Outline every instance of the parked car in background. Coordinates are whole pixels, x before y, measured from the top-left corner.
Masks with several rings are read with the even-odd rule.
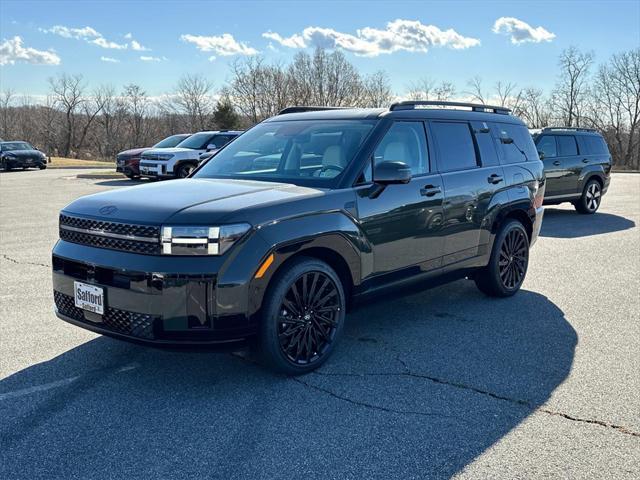
[[[215,152],[242,133],[241,131],[218,130],[220,131],[207,131],[194,134],[173,148],[167,149],[153,149],[145,151],[141,156],[140,167],[140,175],[144,177],[159,178],[185,178],[200,164],[200,155],[207,152]]]
[[[37,149],[27,142],[23,141],[7,141],[5,142],[0,142],[0,168],[7,171],[16,168],[20,168],[25,169],[33,167],[43,169],[47,168],[47,158],[45,154]]]
[[[140,158],[143,152],[152,149],[158,149],[173,148],[192,134],[177,134],[168,137],[159,142],[152,147],[148,147],[131,149],[118,153],[116,160],[116,171],[121,172],[129,178],[132,179],[139,178],[140,174],[139,169]]]
[[[402,102],[385,109],[290,108],[252,128],[203,165],[189,179],[98,193],[73,201],[60,213],[59,238],[52,255],[54,301],[59,318],[81,327],[121,339],[154,345],[218,345],[233,349],[255,338],[265,363],[287,374],[303,374],[321,365],[331,353],[343,329],[347,307],[368,295],[380,296],[384,288],[406,288],[410,283],[473,278],[482,293],[505,298],[519,291],[528,269],[529,249],[538,237],[543,215],[544,172],[534,144],[523,122],[502,107],[444,102]]]
[[[612,159],[605,140],[596,130],[584,128],[556,127],[550,127],[532,133],[537,149],[544,164],[547,184],[544,205],[550,205],[571,202],[579,213],[586,214],[592,214],[597,211],[610,183],[610,176],[612,165]]]

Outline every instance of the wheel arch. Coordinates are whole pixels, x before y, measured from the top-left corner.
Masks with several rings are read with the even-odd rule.
[[[508,220],[513,219],[518,220],[525,227],[529,241],[531,241],[533,234],[533,220],[529,212],[530,210],[530,205],[522,203],[504,207],[496,217],[492,226],[492,233],[494,237],[498,233],[500,229]]]

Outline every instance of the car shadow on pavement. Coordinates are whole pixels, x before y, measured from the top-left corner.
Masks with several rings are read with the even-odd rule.
[[[150,183],[154,182],[152,180],[138,179],[119,179],[115,180],[108,180],[100,181],[96,182],[96,185],[104,186],[117,187],[124,187]]]
[[[178,477],[183,478],[451,478],[543,405],[570,372],[578,337],[560,309],[541,294],[523,290],[510,299],[490,299],[480,294],[470,282],[464,280],[417,294],[387,297],[387,301],[362,307],[349,316],[344,335],[330,360],[317,372],[293,379],[273,374],[241,355],[156,350],[99,337],[0,381],[0,432],[3,446],[0,455],[0,478]]]
[[[544,237],[567,238],[573,238],[603,234],[625,230],[635,227],[635,222],[626,218],[612,214],[598,212],[592,215],[583,215],[579,214],[573,210],[569,210],[545,208],[544,218],[541,230],[540,235]]]
[[[609,213],[602,213],[598,212],[591,215],[582,215],[573,210],[564,210],[556,208],[545,208],[540,235],[544,237],[567,238],[587,237],[593,235],[599,235],[606,233],[618,232],[624,230],[635,227],[636,223],[633,220]]]

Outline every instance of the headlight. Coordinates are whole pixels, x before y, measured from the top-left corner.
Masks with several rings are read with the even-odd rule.
[[[163,226],[161,239],[162,245],[162,253],[165,255],[222,255],[237,241],[246,234],[251,227],[249,224],[242,223],[240,224],[218,226]]]

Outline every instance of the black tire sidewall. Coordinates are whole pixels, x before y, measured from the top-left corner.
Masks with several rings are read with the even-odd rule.
[[[192,168],[196,168],[191,164],[183,164],[178,167],[178,168],[176,172],[176,177],[179,178],[188,178],[188,173],[187,175],[183,175],[183,174],[187,169]]]
[[[321,366],[331,354],[341,334],[344,325],[346,300],[343,286],[338,276],[330,266],[320,260],[307,257],[301,257],[293,260],[282,268],[271,281],[266,293],[262,311],[259,342],[262,359],[268,366],[281,373],[289,375],[297,375],[309,372]],[[301,275],[313,271],[318,271],[328,276],[336,285],[340,299],[341,308],[336,331],[333,340],[321,358],[309,365],[296,365],[289,361],[281,350],[278,337],[278,327],[276,319],[284,296],[293,282],[298,279]]]
[[[509,220],[502,228],[496,237],[487,269],[487,275],[484,280],[491,283],[490,288],[496,296],[505,297],[514,295],[520,288],[525,279],[528,270],[529,256],[529,240],[527,232],[522,223],[516,220]],[[517,286],[511,289],[505,287],[500,276],[499,267],[499,258],[502,245],[507,235],[514,229],[520,230],[524,235],[527,251],[527,261],[525,267],[525,272],[523,278]]]

